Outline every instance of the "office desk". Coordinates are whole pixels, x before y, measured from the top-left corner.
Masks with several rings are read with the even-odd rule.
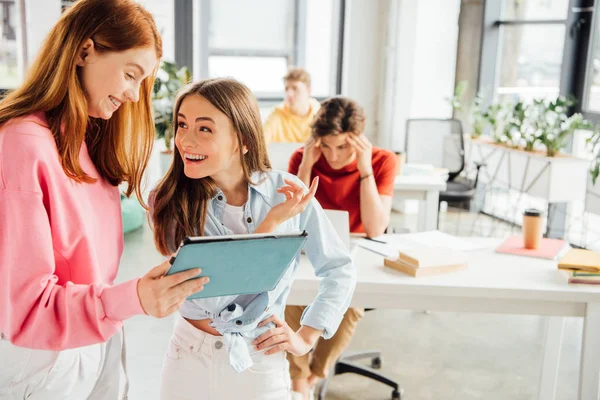
[[[412,199],[420,201],[419,208],[419,218],[417,228],[418,231],[427,231],[437,229],[439,192],[446,190],[446,182],[441,175],[412,175],[408,176],[402,175],[398,175],[395,180],[394,200]]]
[[[357,270],[358,281],[351,305],[355,307],[489,313],[498,313],[548,316],[546,338],[538,400],[554,400],[563,328],[563,317],[583,317],[584,322],[579,389],[579,400],[599,399],[600,347],[600,288],[589,285],[568,285],[564,276],[557,270],[555,261],[498,254],[492,250],[500,241],[482,239],[494,245],[489,249],[468,252],[469,269],[455,273],[425,278],[413,278],[383,266],[383,256],[359,247],[354,250],[353,257]],[[308,260],[303,256],[287,304],[305,305],[310,303],[317,293],[318,281]],[[409,240],[411,235],[394,235],[400,241]]]

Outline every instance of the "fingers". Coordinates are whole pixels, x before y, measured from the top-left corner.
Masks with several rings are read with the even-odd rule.
[[[356,141],[350,136],[352,135],[347,135],[346,138],[347,143],[348,143],[352,146],[355,151],[360,152],[361,152],[361,149]]]
[[[319,178],[317,175],[313,180],[310,187],[309,191],[302,199],[299,203],[298,205],[304,210],[305,208],[308,204],[314,197],[318,188]]]
[[[277,345],[268,350],[263,354],[268,355],[269,355],[284,351],[287,351],[289,347],[289,342],[285,342]]]
[[[300,195],[301,197],[304,193],[304,189],[303,186],[300,185],[293,181],[286,179],[284,179],[284,182],[289,185],[292,189],[291,191],[293,192],[294,196]]]
[[[295,190],[301,188],[302,188],[302,186],[296,182],[292,180],[286,179],[284,179],[284,181],[287,185],[291,187]]]
[[[202,290],[204,285],[209,282],[210,279],[207,277],[202,277],[185,281],[169,289],[173,299],[176,299],[177,302],[181,301],[193,294]]]
[[[284,332],[283,328],[272,328],[265,332],[254,340],[253,343],[257,348],[263,343],[271,339],[272,337],[282,335]],[[267,346],[262,346],[263,348]]]
[[[167,261],[166,261],[150,270],[146,275],[151,278],[159,278],[167,274],[167,273],[171,266],[171,265],[168,259]]]
[[[278,192],[286,196],[286,201],[291,199],[293,197],[293,193],[294,193],[293,189],[287,186],[286,187],[278,188],[277,191]]]
[[[173,287],[187,280],[194,278],[200,274],[202,270],[200,268],[196,268],[190,270],[182,271],[169,276],[165,278],[165,284],[169,287]]]
[[[286,188],[281,188],[276,190],[286,196],[286,201],[287,201],[291,200],[296,199],[298,203],[301,199],[300,197],[299,200],[297,194],[296,196],[297,190],[290,187],[284,187]]]
[[[289,342],[289,339],[287,335],[286,336],[283,332],[278,334],[274,334],[262,342],[254,346],[258,350],[259,350],[263,349],[277,345]]]
[[[271,322],[276,323],[274,322],[276,317],[273,315],[272,315],[270,316],[264,320],[260,322],[257,326],[257,327],[261,327]]]
[[[259,323],[257,326],[257,327],[261,327],[271,322],[273,322],[274,323],[276,327],[282,327],[287,324],[283,322],[277,317],[278,316],[272,315],[267,318]]]
[[[372,146],[371,143],[364,133],[359,135],[355,138],[367,148],[371,147]]]
[[[365,148],[364,144],[361,142],[355,137],[350,134],[349,133],[346,137],[347,142],[352,146],[359,152],[362,152]]]
[[[315,177],[311,183],[311,185],[309,189],[308,196],[314,196],[316,193],[318,187],[319,181],[319,176],[315,176]]]
[[[178,302],[176,302],[165,311],[165,316],[171,315],[173,313],[179,310],[185,301],[185,297],[184,299]]]

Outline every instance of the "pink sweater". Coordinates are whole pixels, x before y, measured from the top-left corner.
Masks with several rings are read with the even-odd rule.
[[[104,342],[121,329],[123,320],[143,312],[137,293],[137,279],[113,286],[123,248],[122,224],[119,191],[99,176],[83,143],[80,153],[80,165],[90,176],[99,179],[93,184],[78,183],[66,176],[59,161],[56,145],[43,113],[37,113],[21,119],[11,121],[0,128],[0,330],[14,345],[35,349],[60,350]]]

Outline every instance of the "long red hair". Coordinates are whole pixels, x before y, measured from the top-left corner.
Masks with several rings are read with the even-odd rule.
[[[94,182],[83,170],[79,161],[79,152],[85,139],[90,156],[101,176],[115,186],[124,181],[128,182],[127,196],[135,192],[141,203],[141,181],[151,153],[155,134],[152,113],[151,95],[156,71],[142,82],[138,103],[125,102],[108,121],[89,117],[87,100],[79,76],[76,61],[81,48],[87,39],[93,39],[97,52],[110,52],[150,46],[154,48],[158,58],[162,57],[162,41],[152,16],[146,9],[132,0],[79,0],[63,14],[46,38],[22,85],[7,95],[0,103],[0,126],[12,119],[22,117],[38,111],[44,111],[58,148],[61,163],[66,175],[79,182]]]

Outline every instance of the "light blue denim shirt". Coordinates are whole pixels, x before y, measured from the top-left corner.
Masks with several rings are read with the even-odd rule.
[[[322,335],[326,340],[335,333],[349,305],[356,283],[356,271],[348,251],[317,201],[313,199],[303,212],[280,225],[276,232],[306,231],[309,235],[303,250],[315,270],[317,276],[321,278],[318,294],[312,303],[306,309],[301,320],[302,324],[323,331]],[[272,324],[258,328],[257,324],[271,315],[275,315],[283,320],[286,302],[299,262],[299,254],[274,290],[258,294],[256,297],[226,296],[186,301],[180,310],[181,316],[191,319],[213,319],[212,325],[223,337],[229,356],[231,364],[235,371],[241,372],[253,365],[248,349],[248,343],[272,327]],[[277,192],[276,189],[285,185],[284,179],[290,179],[305,187],[296,176],[280,171],[271,171],[267,173],[255,173],[252,177],[253,185],[249,186],[248,200],[244,209],[244,219],[250,233],[254,232],[272,207],[285,201],[285,196]],[[227,200],[220,189],[210,202],[204,232],[205,236],[229,235],[233,233],[222,224],[223,211]]]

